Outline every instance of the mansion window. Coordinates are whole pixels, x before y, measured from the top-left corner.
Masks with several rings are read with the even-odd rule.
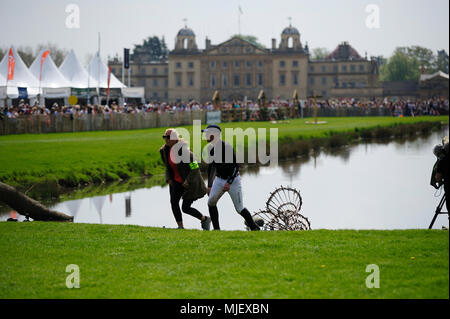
[[[292,74],[292,84],[294,85],[298,85],[298,74],[299,73],[295,72],[293,73]]]
[[[342,71],[345,72],[347,72],[347,66],[345,65],[342,66]]]
[[[326,85],[327,81],[326,77],[322,77],[322,84],[325,85]]]
[[[227,86],[228,88],[228,75],[224,74],[222,74],[222,87],[226,88]]]
[[[294,67],[298,67],[298,62],[299,61],[295,60],[293,61],[292,62],[292,66]]]
[[[188,68],[192,69],[193,67],[194,69],[194,63],[193,62],[189,62],[188,64]]]
[[[181,62],[177,62],[176,64],[176,68],[179,69],[182,67],[181,64]]]
[[[158,86],[158,80],[157,79],[153,79],[153,86],[156,87]]]
[[[250,61],[246,61],[246,66],[247,68],[251,68],[252,66],[252,62]]]
[[[286,78],[285,74],[280,74],[280,80],[279,78],[280,82],[280,86],[284,86],[286,83]]]
[[[356,66],[354,65],[352,65],[351,64],[350,69],[352,72],[356,71]]]
[[[364,65],[361,64],[359,67],[360,72],[361,71],[364,71],[365,67],[364,69]]]
[[[210,64],[210,68],[213,69],[216,67],[216,62],[215,61],[211,61]]]
[[[258,61],[257,65],[259,66],[257,67],[261,67],[259,68],[263,67],[263,61]]]
[[[285,67],[285,61],[280,61],[280,67],[283,67],[281,68]]]
[[[258,74],[257,77],[258,86],[263,86],[263,74]]]
[[[325,73],[326,71],[326,66],[322,66],[322,72]]]
[[[310,72],[314,72],[315,69],[314,66],[310,66]]]
[[[158,69],[157,68],[153,68],[153,74],[157,74],[158,73]]]
[[[336,64],[333,68],[333,70],[336,74],[338,71],[338,67]]]
[[[192,73],[188,73],[188,85],[192,87],[193,85],[194,87],[194,74]]]
[[[224,69],[228,68],[228,62],[226,61],[225,60],[222,64],[222,68]]]
[[[176,73],[175,76],[175,84],[177,87],[181,87],[182,85],[182,78],[181,73]]]
[[[210,87],[215,87],[216,85],[216,76],[215,74],[211,74],[210,77]]]
[[[234,86],[238,86],[240,85],[239,76],[240,75],[236,74],[233,76],[233,84]]]
[[[239,68],[240,64],[239,61],[234,61],[234,66],[235,68]]]
[[[246,74],[246,84],[247,86],[251,86],[252,84],[251,74]]]

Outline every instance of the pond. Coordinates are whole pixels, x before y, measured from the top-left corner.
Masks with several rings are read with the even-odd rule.
[[[428,228],[437,205],[443,194],[443,189],[435,190],[430,184],[431,170],[436,159],[432,151],[434,146],[441,143],[442,136],[448,135],[448,126],[443,131],[410,140],[392,140],[386,143],[363,143],[343,148],[336,152],[321,152],[316,156],[280,162],[276,168],[260,167],[241,170],[244,204],[252,213],[265,208],[265,203],[271,192],[281,185],[299,189],[303,202],[301,213],[309,219],[312,229],[399,229]],[[74,223],[127,224],[173,228],[177,226],[170,208],[168,187],[155,186],[150,188],[143,188],[127,192],[92,197],[51,204],[51,208],[74,216]],[[220,222],[222,230],[245,230],[243,218],[236,213],[230,197],[225,193],[218,205]],[[188,215],[183,214],[185,228],[194,229],[201,229],[199,221]],[[207,214],[207,195],[192,205],[204,214]],[[434,228],[449,227],[447,215],[440,215],[434,224]],[[4,212],[0,216],[0,220],[6,220],[10,215]],[[18,220],[24,220],[23,216],[17,214]]]

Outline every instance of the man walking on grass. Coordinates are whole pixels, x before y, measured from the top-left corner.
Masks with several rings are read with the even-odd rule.
[[[205,132],[206,138],[209,144],[208,149],[208,187],[207,192],[209,196],[208,205],[210,215],[213,226],[215,230],[220,230],[217,203],[218,201],[225,192],[229,194],[236,210],[245,220],[247,226],[253,231],[260,230],[254,221],[249,211],[243,205],[242,192],[239,169],[233,147],[220,139],[221,130],[219,126],[215,125],[210,125],[201,132]]]
[[[211,218],[203,215],[196,209],[191,206],[195,200],[203,197],[206,193],[206,188],[200,172],[199,166],[184,140],[179,138],[176,129],[167,129],[163,137],[165,143],[160,149],[161,158],[166,167],[165,177],[166,181],[169,185],[171,208],[179,229],[183,229],[182,211],[200,220],[202,229],[210,230]],[[179,206],[179,202],[182,197],[183,199],[181,211]],[[189,156],[184,157],[184,153]]]

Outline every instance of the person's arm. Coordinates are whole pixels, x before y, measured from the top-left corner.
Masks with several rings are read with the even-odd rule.
[[[169,167],[168,160],[165,153],[164,147],[160,149],[160,152],[161,158],[166,168],[165,173],[165,179],[167,183],[171,184],[171,182],[173,179],[173,173],[172,171]]]
[[[207,185],[209,189],[211,188],[215,177],[216,171],[214,162],[211,161],[208,165],[207,171],[208,181],[208,185]],[[208,147],[208,160],[211,160],[211,156],[212,146]]]

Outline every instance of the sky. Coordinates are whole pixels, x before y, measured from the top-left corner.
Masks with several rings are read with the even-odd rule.
[[[98,35],[100,31],[100,52],[103,60],[116,54],[122,55],[124,47],[132,48],[150,36],[164,36],[169,49],[173,49],[177,32],[185,25],[183,19],[187,19],[187,25],[195,32],[197,45],[202,50],[205,46],[205,36],[212,40],[212,44],[220,44],[239,32],[239,16],[241,34],[257,36],[259,42],[270,48],[272,38],[276,38],[279,44],[282,30],[289,25],[289,21],[300,31],[302,44],[308,43],[310,49],[324,47],[331,51],[341,42],[347,41],[363,56],[382,55],[388,58],[398,46],[420,45],[435,51],[443,49],[449,52],[449,0],[249,0],[126,0],[0,0],[0,47],[19,46],[30,46],[34,49],[38,44],[51,42],[64,49],[73,49],[84,66],[89,56],[98,51]],[[74,18],[75,13],[70,4],[75,4],[79,10],[79,25]],[[239,15],[239,5],[242,11]]]

